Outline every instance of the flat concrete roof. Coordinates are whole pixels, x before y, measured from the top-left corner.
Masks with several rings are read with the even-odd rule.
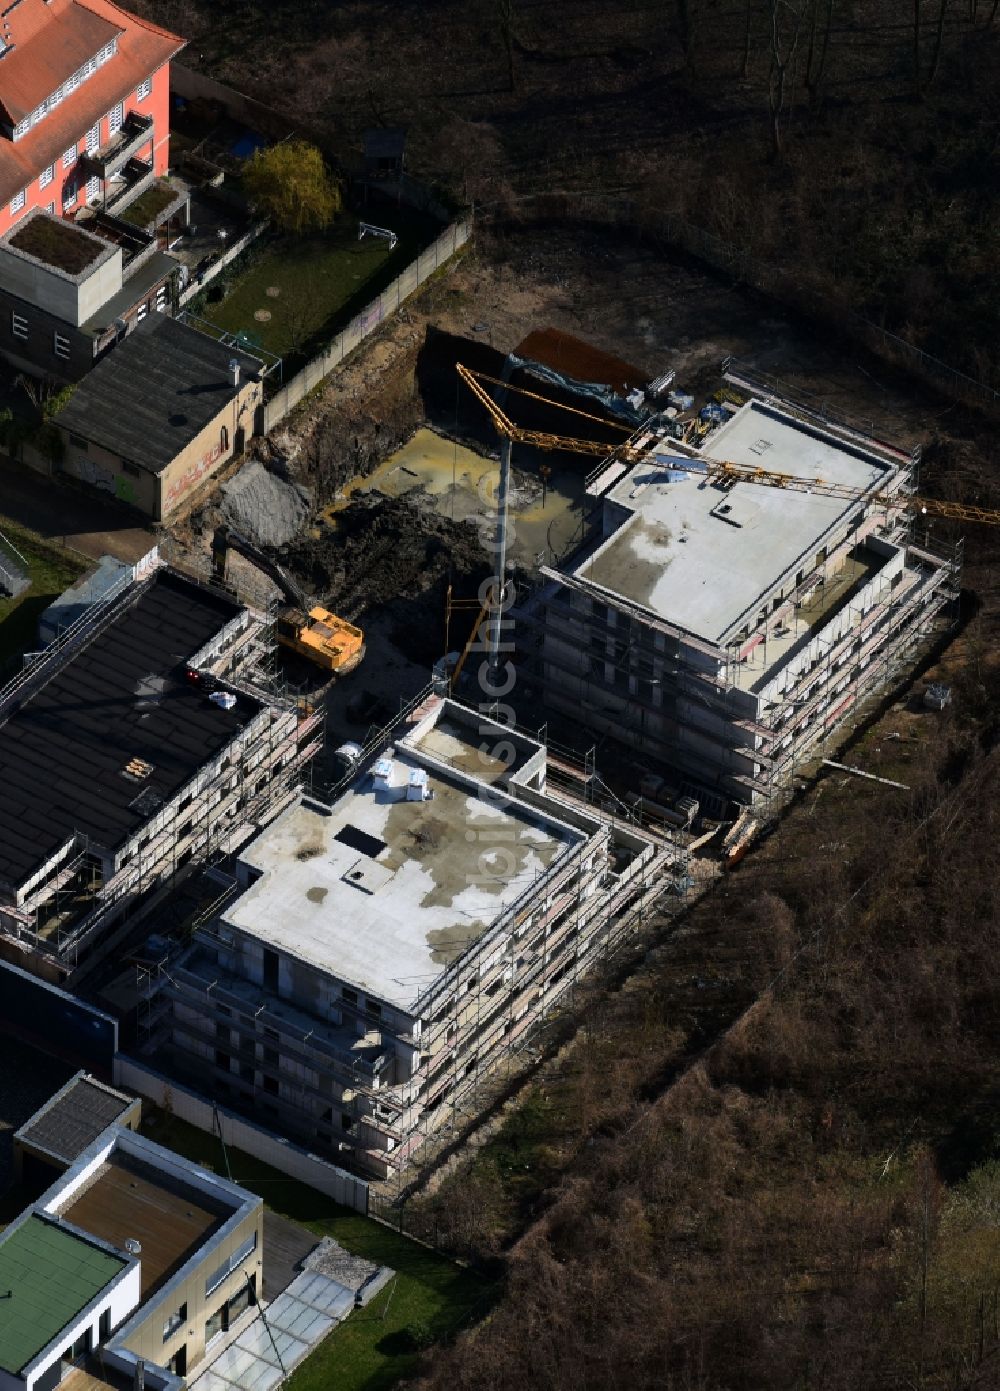
[[[499,791],[480,797],[481,783],[459,772],[439,773],[404,748],[396,746],[389,790],[377,791],[370,771],[327,813],[306,800],[289,809],[241,853],[241,861],[263,872],[261,877],[223,913],[226,921],[262,942],[406,1010],[461,953],[561,855],[584,839],[583,833],[505,798]],[[426,768],[430,800],[406,801],[408,775]],[[447,734],[458,743],[455,725]]]
[[[691,472],[670,469],[670,447],[665,441],[606,494],[608,500],[631,513],[603,544],[574,571],[578,576],[647,609],[664,621],[708,642],[724,644],[754,617],[764,596],[787,575],[811,568],[828,532],[858,505],[855,501],[740,482],[724,489]],[[884,482],[895,465],[753,400],[712,434],[702,453],[709,458],[762,467],[804,478],[817,477],[864,491]]]

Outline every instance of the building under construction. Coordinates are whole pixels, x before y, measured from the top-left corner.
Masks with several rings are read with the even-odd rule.
[[[917,459],[740,384],[745,402],[716,409],[721,421],[697,447],[687,446],[665,429],[644,427],[630,440],[627,463],[618,454],[595,467],[587,484],[601,521],[585,545],[559,567],[543,567],[544,583],[515,614],[519,652],[550,706],[636,750],[643,760],[665,765],[674,795],[692,794],[716,815],[732,805],[767,803],[815,742],[831,734],[869,692],[890,680],[959,594],[960,552],[915,543],[908,511],[891,500],[914,492]],[[812,490],[767,486],[712,474],[715,460],[829,484]]]
[[[185,955],[169,964],[147,1020],[147,1055],[276,1128],[370,1176],[390,1178],[434,1131],[457,1118],[483,1077],[527,1044],[539,1022],[596,960],[634,930],[648,897],[683,885],[684,856],[679,847],[547,789],[545,747],[450,701],[430,695],[371,746],[330,806],[303,795],[239,854],[231,889]]]
[[[72,980],[101,960],[128,932],[130,910],[195,863],[258,829],[292,795],[304,765],[319,747],[321,715],[266,686],[261,665],[268,651],[267,622],[225,594],[164,567],[155,552],[137,567],[128,569],[76,618],[0,694],[0,956],[54,982]]]

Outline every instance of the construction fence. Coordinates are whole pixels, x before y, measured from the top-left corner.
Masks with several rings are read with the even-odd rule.
[[[331,342],[320,354],[309,362],[267,401],[263,408],[263,424],[258,433],[268,433],[312,390],[391,315],[397,311],[405,300],[467,243],[471,235],[471,221],[463,220],[452,223],[379,295],[364,308]]]
[[[329,1197],[339,1204],[367,1216],[369,1210],[367,1182],[322,1158],[202,1097],[133,1058],[118,1053],[114,1063],[114,1085],[142,1096],[206,1133],[219,1136],[226,1146],[248,1154]]]

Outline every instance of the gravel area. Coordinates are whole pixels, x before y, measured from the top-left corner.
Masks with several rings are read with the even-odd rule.
[[[311,496],[307,488],[282,479],[268,469],[258,460],[251,460],[230,480],[222,486],[222,511],[226,521],[256,544],[278,548],[292,540],[303,528],[311,507]]]

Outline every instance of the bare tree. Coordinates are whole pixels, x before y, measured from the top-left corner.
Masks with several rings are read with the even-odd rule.
[[[826,64],[833,18],[834,0],[811,0],[809,39],[805,65],[804,84],[808,93],[810,106],[815,107],[819,105],[821,97],[821,90]],[[823,11],[822,28],[820,33],[820,15]]]
[[[500,29],[501,38],[504,46],[507,63],[509,89],[512,93],[516,91],[517,85],[514,55],[515,33],[515,7],[514,0],[496,0],[496,6]]]
[[[787,0],[768,0],[770,63],[767,94],[771,145],[770,158],[774,161],[780,160],[783,153],[782,126],[785,109],[788,71],[795,59],[801,34],[804,7]]]
[[[744,15],[744,35],[743,54],[740,75],[742,82],[748,79],[751,54],[752,26],[753,12],[753,0],[745,0]]]
[[[935,80],[939,68],[948,0],[939,0],[937,19],[931,44],[929,58],[925,72],[922,31],[922,16],[923,0],[914,0],[914,11],[912,41],[913,51],[913,87],[916,100],[922,100],[925,93]],[[994,14],[998,7],[994,4]]]
[[[686,66],[693,71],[695,64],[694,59],[695,53],[696,21],[693,0],[674,0],[675,15],[678,35]]]

